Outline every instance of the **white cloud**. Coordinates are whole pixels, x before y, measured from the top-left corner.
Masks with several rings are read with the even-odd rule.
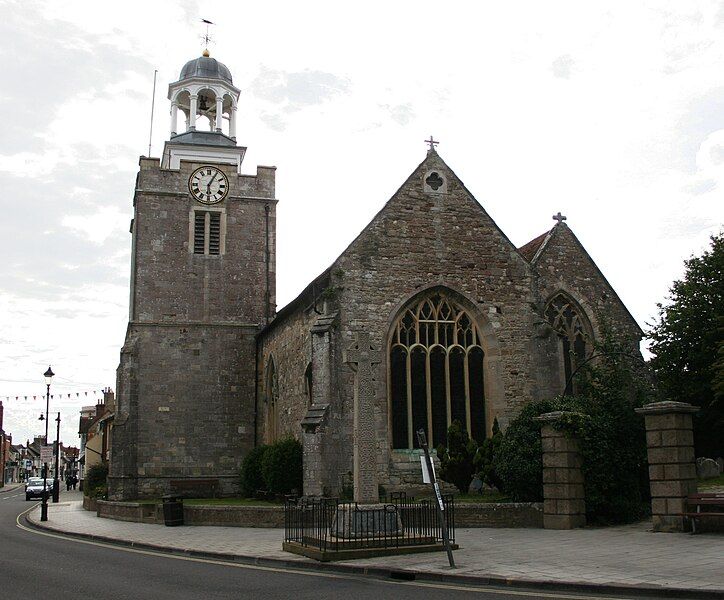
[[[570,78],[575,63],[573,59],[570,55],[561,55],[552,62],[551,69],[555,77],[566,79]]]
[[[100,245],[104,243],[108,238],[116,233],[126,230],[128,225],[126,214],[122,213],[114,207],[103,207],[97,213],[86,215],[68,215],[62,218],[61,224],[70,229],[78,235],[81,235],[95,244]]]

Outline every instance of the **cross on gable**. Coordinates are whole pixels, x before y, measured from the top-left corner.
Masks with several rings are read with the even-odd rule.
[[[567,220],[567,217],[561,214],[560,210],[557,214],[552,217],[554,221],[555,220],[559,222],[557,223],[561,223],[566,220]]]
[[[429,144],[429,150],[434,151],[435,151],[435,146],[439,144],[439,142],[434,140],[432,135],[431,135],[429,140],[425,140],[424,139],[425,143]]]
[[[379,351],[373,350],[370,344],[369,336],[368,332],[361,331],[356,333],[356,342],[345,351],[344,362],[353,365],[370,365],[380,363],[382,359]]]

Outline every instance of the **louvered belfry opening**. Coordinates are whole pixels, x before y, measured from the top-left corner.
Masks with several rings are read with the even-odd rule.
[[[437,291],[416,301],[403,311],[393,328],[389,358],[392,440],[394,449],[409,449],[417,447],[417,436],[413,434],[422,427],[427,433],[431,447],[446,443],[447,429],[457,419],[474,439],[481,442],[486,436],[484,382],[484,356],[480,331],[469,314],[445,291]]]
[[[220,213],[214,212],[208,213],[209,219],[209,236],[208,253],[212,255],[218,255],[220,252],[220,220],[221,216]]]
[[[553,296],[546,306],[545,313],[546,320],[558,335],[560,341],[559,350],[563,365],[563,373],[565,380],[565,394],[575,393],[577,386],[571,377],[586,359],[589,352],[591,333],[590,324],[582,309],[570,298],[565,294],[560,292]]]
[[[195,211],[194,228],[194,254],[205,254],[205,231],[206,211]]]
[[[217,212],[199,210],[194,212],[194,229],[193,250],[194,254],[203,255],[219,255],[221,252],[221,213]]]

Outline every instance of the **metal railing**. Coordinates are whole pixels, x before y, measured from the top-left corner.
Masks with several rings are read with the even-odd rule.
[[[315,497],[287,498],[285,502],[285,542],[292,542],[326,552],[372,548],[390,548],[442,544],[443,538],[435,498],[415,500],[404,493],[391,494],[382,498],[380,504],[372,507],[342,502],[337,498]],[[442,497],[445,517],[451,543],[455,543],[455,508],[453,496],[447,495]]]

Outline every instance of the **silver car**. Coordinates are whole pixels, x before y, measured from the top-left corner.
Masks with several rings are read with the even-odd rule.
[[[26,484],[25,489],[26,501],[30,500],[33,498],[42,498],[45,493],[49,498],[52,492],[53,484],[53,479],[47,479],[47,486],[44,493],[44,479],[40,477],[31,477]]]

